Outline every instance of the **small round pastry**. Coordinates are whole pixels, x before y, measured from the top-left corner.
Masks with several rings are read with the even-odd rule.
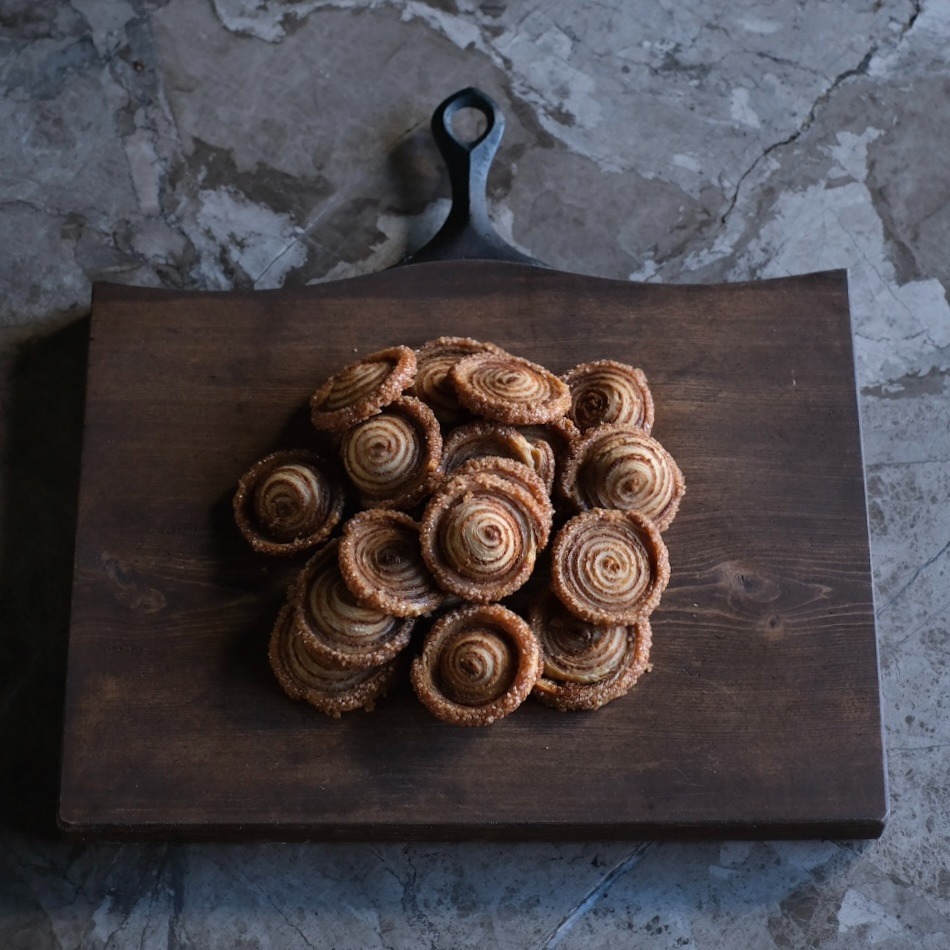
[[[545,513],[531,493],[508,478],[488,472],[451,478],[428,502],[421,521],[420,536],[423,557],[427,566],[441,588],[471,602],[487,604],[499,600],[518,589],[531,574],[544,530]]]
[[[570,418],[564,417],[549,423],[532,426],[519,426],[514,428],[532,445],[533,466],[545,483],[549,494],[553,493],[558,473],[562,467],[580,436],[579,430]],[[550,454],[544,447],[550,448]]]
[[[419,526],[407,513],[383,509],[370,509],[356,514],[345,523],[338,553],[341,573],[348,588],[360,602],[396,617],[410,617],[427,616],[440,606],[445,596],[426,567],[422,558],[419,537]]]
[[[451,368],[460,360],[475,353],[486,352],[503,352],[499,346],[470,338],[445,336],[428,341],[416,350],[417,370],[411,393],[431,407],[440,424],[448,426],[457,424],[467,413],[459,402],[449,375]]]
[[[442,439],[437,421],[430,408],[416,398],[403,396],[396,399],[383,411],[347,430],[342,437],[340,449],[345,470],[365,507],[409,509],[429,493],[439,477],[438,473],[442,451]]]
[[[489,725],[514,711],[529,694],[541,671],[541,658],[538,643],[527,624],[514,613],[497,604],[466,607],[448,614],[437,621],[425,639],[421,654],[413,661],[410,676],[414,692],[430,712],[444,722],[466,726]]]
[[[648,668],[652,636],[649,620],[643,620],[633,626],[597,626],[578,619],[569,613],[552,593],[548,592],[533,605],[528,621],[540,644],[543,660],[543,671],[531,694],[540,701],[561,711],[595,710],[626,694]]]
[[[356,599],[344,581],[339,564],[339,540],[329,542],[311,558],[294,586],[294,623],[299,637],[311,655],[330,667],[349,670],[373,667],[388,662],[409,644],[414,620],[395,617]]]
[[[484,353],[470,356],[462,360],[451,369],[450,375],[460,403],[468,409],[489,419],[511,425],[532,425],[550,422],[565,415],[570,407],[570,390],[564,382],[545,368],[528,360],[503,353]]]
[[[508,479],[531,493],[537,503],[542,519],[539,526],[541,532],[538,537],[538,546],[540,550],[547,546],[554,513],[554,509],[545,485],[538,473],[533,468],[512,459],[495,456],[485,456],[470,459],[458,467],[454,472],[454,476],[462,477],[482,472],[492,473]]]
[[[445,476],[450,476],[462,465],[471,459],[491,456],[509,458],[534,468],[534,458],[531,443],[513,427],[485,420],[481,420],[457,427],[449,431],[444,438],[441,468]]]
[[[637,511],[650,518],[662,532],[673,522],[685,490],[685,482],[681,471],[668,451],[655,439],[634,425],[604,425],[588,431],[579,440],[562,470],[560,486],[562,491],[579,509],[602,508]]]
[[[654,404],[645,375],[641,369],[607,359],[580,364],[562,377],[571,390],[571,417],[581,431],[605,424],[636,425],[649,435],[654,421]]]
[[[340,520],[344,503],[344,495],[340,480],[330,463],[315,453],[304,450],[285,450],[268,455],[249,469],[239,481],[233,501],[236,524],[245,538],[257,552],[274,555],[291,555],[314,548],[327,538]]]
[[[567,610],[580,619],[596,625],[633,625],[648,617],[659,603],[670,577],[668,551],[656,526],[646,517],[635,511],[593,509],[573,517],[557,532],[552,547],[552,589]]]
[[[412,385],[416,371],[416,358],[413,350],[405,346],[395,346],[377,352],[349,365],[326,381],[312,396],[310,401],[312,425],[317,429],[338,432],[353,426],[377,413]]]
[[[294,622],[294,605],[289,600],[280,612],[270,638],[269,649],[269,662],[278,681],[285,693],[292,698],[305,700],[320,711],[337,719],[342,713],[361,708],[370,712],[380,697],[389,689],[397,674],[398,660],[393,660],[380,666],[363,669],[338,669],[312,654],[296,630]]]

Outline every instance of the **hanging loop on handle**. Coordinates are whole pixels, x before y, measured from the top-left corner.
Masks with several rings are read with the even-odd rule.
[[[468,87],[447,98],[435,110],[431,124],[432,134],[448,170],[452,189],[452,204],[448,217],[437,234],[421,249],[407,258],[404,264],[440,260],[475,259],[501,260],[543,266],[540,262],[511,247],[497,234],[489,219],[487,204],[487,182],[490,169],[504,131],[504,116],[497,104],[487,95],[476,88]],[[460,139],[452,125],[452,119],[460,109],[475,108],[485,117],[486,127],[477,138],[469,143]]]

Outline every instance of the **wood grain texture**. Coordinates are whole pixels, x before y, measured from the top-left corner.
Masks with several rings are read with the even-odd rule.
[[[887,812],[866,515],[845,274],[841,272],[718,287],[663,287],[594,279],[503,263],[429,263],[306,289],[249,294],[185,294],[99,285],[94,298],[66,705],[60,819],[63,828],[78,835],[189,837],[505,838],[728,836],[876,836]],[[266,665],[266,643],[285,587],[302,560],[275,563],[251,552],[232,523],[230,501],[237,477],[274,448],[312,445],[305,401],[322,380],[359,356],[396,343],[415,345],[442,333],[488,339],[560,373],[583,361],[612,357],[644,368],[656,401],[655,435],[677,458],[689,487],[677,519],[666,535],[674,576],[654,619],[653,671],[627,697],[593,714],[561,714],[533,702],[486,730],[460,730],[438,723],[417,703],[405,682],[371,714],[355,713],[334,722],[283,695]]]

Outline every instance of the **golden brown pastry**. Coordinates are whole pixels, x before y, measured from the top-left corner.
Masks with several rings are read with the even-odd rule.
[[[668,553],[659,531],[652,521],[635,511],[592,509],[572,518],[556,533],[552,548],[552,587],[559,600],[576,617],[596,625],[632,625],[648,617],[659,603],[670,577]]]
[[[531,426],[516,426],[516,430],[527,439],[532,446],[534,461],[533,466],[544,481],[550,494],[554,492],[558,474],[580,436],[579,430],[571,419],[565,416],[550,423]],[[541,446],[541,442],[550,449],[550,454]]]
[[[451,429],[444,438],[441,468],[445,476],[452,475],[462,465],[471,459],[492,456],[509,458],[534,468],[535,459],[531,443],[513,427],[485,420],[480,420]]]
[[[257,552],[275,555],[291,555],[316,547],[330,534],[340,520],[344,502],[344,496],[339,477],[331,464],[315,453],[303,450],[286,450],[269,455],[252,466],[239,481],[233,504],[236,522],[240,531]]]
[[[339,564],[339,540],[329,542],[313,556],[305,567],[294,588],[294,623],[299,637],[311,655],[329,667],[341,669],[361,669],[377,666],[390,660],[409,644],[414,620],[395,617],[357,600],[345,583]]]
[[[411,393],[431,407],[440,423],[447,426],[456,425],[467,413],[458,400],[453,383],[449,377],[450,370],[459,360],[479,352],[503,352],[498,346],[469,338],[444,336],[428,341],[416,350],[417,370]]]
[[[491,603],[517,590],[531,574],[544,531],[545,512],[530,492],[508,478],[486,472],[454,477],[444,484],[428,503],[421,521],[420,536],[423,557],[427,566],[441,588],[467,600],[478,603]]]
[[[570,407],[570,390],[564,382],[543,367],[524,359],[504,353],[482,353],[467,357],[452,367],[450,375],[460,403],[471,411],[492,420],[513,425],[532,425],[550,422],[564,416]]]
[[[541,658],[537,641],[527,624],[514,613],[497,604],[466,607],[442,617],[427,634],[421,654],[413,661],[410,677],[415,693],[428,710],[444,722],[467,726],[488,725],[513,712],[529,694],[541,671]]]
[[[419,526],[407,513],[383,509],[370,509],[356,514],[345,523],[338,553],[341,573],[347,586],[357,600],[384,613],[399,617],[427,616],[441,604],[445,596],[435,583],[422,558],[419,537]]]
[[[637,511],[650,518],[662,532],[673,522],[685,490],[685,483],[682,473],[670,454],[659,442],[634,425],[603,425],[584,434],[575,446],[562,471],[561,491],[580,509],[605,508]]]
[[[649,621],[643,620],[633,626],[597,626],[578,619],[569,613],[554,595],[548,592],[535,603],[529,617],[530,626],[539,641],[543,660],[543,671],[531,694],[540,701],[562,711],[595,710],[626,694],[649,667],[649,658],[652,636]]]
[[[371,712],[377,700],[389,689],[396,676],[398,660],[393,660],[381,666],[362,669],[338,669],[313,655],[297,632],[294,623],[294,605],[288,601],[281,610],[271,636],[269,646],[269,661],[276,678],[289,697],[306,701],[325,714],[338,719],[343,712],[361,708]]]
[[[454,475],[460,477],[485,472],[498,475],[529,491],[537,503],[539,512],[542,516],[539,522],[538,548],[543,549],[548,543],[551,525],[553,520],[554,510],[546,487],[540,476],[533,468],[512,459],[495,456],[486,456],[469,459],[455,470]]]
[[[416,371],[416,359],[414,351],[404,346],[396,346],[379,351],[349,365],[326,381],[312,396],[310,402],[312,423],[316,429],[340,432],[374,415],[391,402],[413,383]]]
[[[571,389],[571,417],[581,431],[605,424],[635,425],[650,434],[654,420],[654,404],[645,375],[641,369],[607,359],[580,364],[562,377]]]
[[[442,451],[442,439],[437,421],[428,406],[413,397],[398,397],[383,411],[347,430],[342,437],[340,449],[345,470],[365,507],[409,509],[429,493],[437,480]]]

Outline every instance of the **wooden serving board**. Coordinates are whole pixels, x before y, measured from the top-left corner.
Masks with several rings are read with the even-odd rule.
[[[194,294],[99,285],[94,298],[65,718],[60,818],[63,829],[84,837],[345,838],[517,838],[713,836],[878,836],[887,808],[866,513],[845,273],[841,272],[718,287],[645,285],[574,276],[516,264],[470,261],[423,264],[306,289],[256,293]],[[626,697],[595,713],[561,714],[532,701],[490,729],[457,729],[435,721],[415,700],[406,680],[371,714],[357,711],[336,722],[283,695],[269,669],[265,648],[285,587],[302,562],[276,563],[251,553],[232,524],[231,499],[236,480],[254,461],[276,448],[307,445],[306,399],[322,380],[361,355],[397,343],[416,345],[442,333],[488,339],[561,373],[581,361],[609,357],[644,368],[656,400],[655,434],[683,468],[688,488],[678,518],[667,533],[673,578],[654,619],[653,671]]]

